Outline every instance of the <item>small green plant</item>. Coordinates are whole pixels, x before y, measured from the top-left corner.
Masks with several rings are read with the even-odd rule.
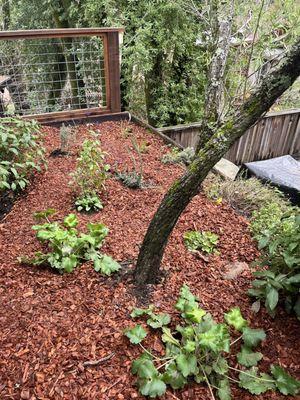
[[[190,147],[184,148],[186,149],[180,150],[179,148],[173,147],[170,152],[166,154],[162,157],[161,161],[165,164],[184,163],[182,164],[188,165],[192,162],[195,156],[195,152],[194,148]]]
[[[103,206],[99,197],[95,194],[89,194],[89,193],[85,195],[85,196],[77,198],[75,202],[76,209],[80,212],[83,211],[87,212],[96,211],[103,209]]]
[[[275,317],[276,307],[281,298],[284,300],[287,311],[294,311],[300,319],[300,213],[298,208],[291,209],[285,213],[272,203],[255,213],[251,222],[251,230],[258,243],[259,248],[262,252],[258,264],[261,268],[253,274],[256,279],[252,283],[252,287],[249,291],[249,294],[257,298],[256,306],[259,308],[261,300],[265,300],[265,306],[270,314]]]
[[[75,189],[77,194],[75,204],[78,211],[97,211],[103,207],[97,193],[105,189],[105,180],[107,179],[110,166],[105,163],[105,159],[106,153],[100,150],[100,141],[96,140],[85,140],[82,147],[82,150],[77,161],[76,171],[71,174],[72,179],[70,183]]]
[[[76,228],[79,223],[75,214],[70,214],[64,218],[63,225],[56,222],[50,222],[49,218],[57,212],[51,208],[45,211],[36,213],[35,218],[39,220],[44,220],[45,224],[35,225],[31,228],[37,232],[36,236],[39,241],[45,244],[51,251],[47,253],[37,252],[33,258],[20,257],[19,261],[26,264],[35,265],[40,265],[44,264],[56,269],[60,272],[71,272],[79,265],[85,261],[93,261],[95,271],[100,272],[105,275],[110,275],[114,272],[119,270],[120,266],[113,258],[100,252],[103,242],[108,233],[108,229],[103,223],[88,223],[87,228],[87,233],[80,233]]]
[[[120,180],[123,184],[129,188],[136,189],[142,188],[143,186],[143,163],[140,149],[136,141],[132,136],[131,140],[133,147],[136,152],[138,156],[139,162],[139,168],[137,168],[137,164],[136,160],[134,156],[130,150],[128,150],[133,163],[133,170],[129,171],[131,170],[126,169],[126,170],[121,172],[119,171],[116,172],[116,176],[118,180]]]
[[[218,243],[219,238],[218,235],[213,233],[209,231],[187,231],[189,232],[185,232],[183,236],[184,242],[189,251],[193,251],[192,252],[200,250],[203,252],[210,254],[212,253],[216,253],[216,247]]]
[[[28,121],[18,118],[5,117],[1,118],[0,125],[0,191],[8,189],[15,191],[24,189],[28,185],[30,176],[35,171],[41,172],[41,167],[47,165],[44,157],[45,151],[41,144],[41,136],[39,131],[39,127],[36,121]]]
[[[216,323],[210,314],[200,307],[198,299],[190,292],[188,286],[184,285],[181,289],[175,308],[181,312],[182,322],[172,330],[169,326],[171,322],[170,316],[164,313],[156,314],[153,305],[146,309],[134,309],[131,314],[132,318],[147,316],[147,323],[152,329],[161,329],[161,339],[164,344],[163,354],[145,348],[141,343],[147,337],[147,332],[140,323],[131,328],[127,328],[124,332],[132,344],[139,345],[143,351],[142,355],[132,362],[132,373],[137,376],[137,385],[141,394],[153,398],[164,395],[168,385],[174,390],[184,388],[192,379],[197,383],[202,383],[207,385],[210,391],[211,399],[215,399],[214,392],[220,400],[231,400],[230,382],[234,382],[252,394],[258,395],[277,388],[283,394],[297,395],[300,387],[300,382],[293,378],[277,365],[272,365],[270,369],[271,375],[259,372],[257,364],[263,358],[263,354],[254,350],[266,336],[265,332],[261,329],[251,329],[238,308],[234,308],[224,315],[225,323]],[[232,343],[242,342],[240,350],[236,356],[241,368],[232,367],[229,363],[229,358],[232,358]],[[230,338],[230,328],[240,332],[240,336],[232,342]]]

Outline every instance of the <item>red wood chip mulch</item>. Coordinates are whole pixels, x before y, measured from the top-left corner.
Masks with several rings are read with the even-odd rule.
[[[100,276],[89,264],[77,268],[72,274],[59,275],[47,269],[22,266],[16,260],[19,255],[30,255],[40,248],[31,227],[35,223],[32,213],[51,207],[59,210],[56,218],[60,219],[74,210],[69,174],[74,169],[80,143],[90,129],[98,130],[102,148],[108,153],[107,160],[114,169],[123,169],[132,163],[127,148],[132,142],[121,131],[119,123],[106,122],[98,125],[78,126],[77,142],[73,148],[73,155],[48,159],[48,170],[34,178],[25,195],[18,199],[12,210],[0,224],[0,297],[1,301],[0,326],[0,399],[121,399],[141,398],[134,384],[135,380],[130,371],[131,362],[141,351],[129,343],[122,330],[134,324],[129,315],[136,302],[130,281],[117,275],[110,278]],[[299,322],[280,309],[275,321],[271,319],[263,309],[256,317],[251,312],[251,303],[246,293],[250,285],[250,273],[246,270],[235,280],[223,280],[224,267],[231,261],[251,262],[259,254],[249,234],[247,221],[225,204],[214,205],[200,193],[194,199],[183,214],[171,238],[165,254],[163,265],[167,275],[163,282],[155,287],[151,300],[159,309],[176,315],[173,306],[182,283],[186,283],[201,300],[203,306],[218,320],[230,307],[239,306],[254,327],[263,327],[267,332],[267,339],[262,346],[264,360],[261,365],[264,370],[272,363],[279,363],[299,379]],[[175,177],[182,173],[183,167],[176,165],[163,165],[159,159],[169,150],[158,137],[135,125],[130,125],[138,142],[147,141],[150,150],[143,154],[145,180],[152,185],[145,190],[131,190],[124,187],[113,177],[108,180],[106,190],[102,197],[105,207],[99,214],[89,215],[77,214],[83,230],[88,221],[102,221],[111,229],[103,250],[119,261],[134,261],[148,224],[164,193]],[[182,235],[188,229],[211,230],[220,236],[220,256],[211,256],[208,262],[188,252],[183,244]],[[181,391],[168,390],[163,399],[195,399],[206,400],[210,398],[206,387],[194,384]],[[58,128],[45,127],[45,143],[48,153],[59,147]],[[232,386],[232,399],[254,399],[248,392]],[[267,392],[255,399],[289,399],[277,393]],[[153,333],[145,343],[159,347],[159,343]]]

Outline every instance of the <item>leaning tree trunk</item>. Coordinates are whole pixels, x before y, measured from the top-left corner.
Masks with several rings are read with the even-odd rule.
[[[173,184],[163,199],[149,226],[141,247],[135,271],[135,281],[139,286],[149,283],[156,283],[162,258],[169,237],[179,217],[190,201],[198,193],[201,184],[214,165],[244,133],[248,129],[266,112],[280,95],[291,86],[300,73],[300,38],[282,60],[278,67],[269,73],[264,79],[259,86],[238,110],[229,117],[220,126],[216,127],[215,133],[199,151],[185,174]]]

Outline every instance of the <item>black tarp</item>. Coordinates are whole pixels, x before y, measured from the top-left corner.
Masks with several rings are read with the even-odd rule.
[[[244,164],[251,174],[278,187],[283,191],[288,194],[293,202],[300,205],[300,162],[295,159],[289,155],[287,155],[266,160],[247,163]]]

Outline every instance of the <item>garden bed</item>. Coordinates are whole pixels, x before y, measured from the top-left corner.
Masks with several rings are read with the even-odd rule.
[[[47,149],[48,170],[35,176],[25,195],[18,198],[10,212],[0,224],[0,301],[1,305],[0,324],[0,399],[121,399],[141,398],[134,383],[136,378],[130,373],[131,361],[140,353],[123,334],[123,329],[134,324],[129,315],[136,302],[130,273],[148,224],[164,193],[172,181],[184,171],[181,165],[164,165],[160,159],[168,150],[160,138],[140,127],[131,124],[132,132],[138,141],[148,143],[148,151],[142,154],[146,187],[142,190],[127,189],[112,176],[106,183],[106,190],[102,197],[104,208],[101,212],[89,215],[78,214],[80,228],[84,229],[86,223],[100,221],[106,224],[110,231],[103,250],[122,264],[122,272],[109,278],[101,276],[88,265],[79,266],[72,274],[59,275],[48,269],[20,265],[17,261],[19,255],[31,255],[40,248],[31,227],[34,223],[33,213],[51,207],[58,211],[56,218],[61,219],[74,210],[74,200],[69,182],[69,175],[74,169],[80,143],[88,134],[88,129],[98,130],[102,149],[108,153],[107,159],[112,171],[124,169],[132,163],[127,147],[132,146],[130,136],[124,134],[119,123],[107,122],[98,125],[78,126],[77,142],[73,147],[70,155],[61,157],[49,157],[50,153],[59,147],[58,128],[45,127],[45,145]],[[250,285],[251,275],[247,269],[237,279],[224,280],[225,266],[234,260],[249,263],[257,257],[258,252],[249,234],[247,221],[225,204],[216,205],[200,194],[194,198],[182,216],[171,237],[163,262],[166,275],[163,281],[153,289],[151,301],[161,310],[176,315],[172,307],[183,283],[187,283],[206,309],[218,320],[230,307],[239,306],[252,325],[267,330],[267,339],[263,344],[264,360],[261,365],[264,370],[273,362],[287,368],[290,373],[299,378],[299,322],[280,309],[275,321],[262,309],[257,316],[251,312],[251,302],[246,293]],[[188,252],[183,243],[182,234],[189,229],[209,230],[219,235],[219,255],[210,256],[207,261]],[[169,389],[163,399],[188,399],[207,400],[210,394],[205,386],[194,384],[185,389],[176,391]],[[250,399],[254,397],[244,390],[232,387],[232,399]],[[289,399],[279,393],[267,392],[256,399]],[[146,343],[159,347],[159,341],[151,334]]]

